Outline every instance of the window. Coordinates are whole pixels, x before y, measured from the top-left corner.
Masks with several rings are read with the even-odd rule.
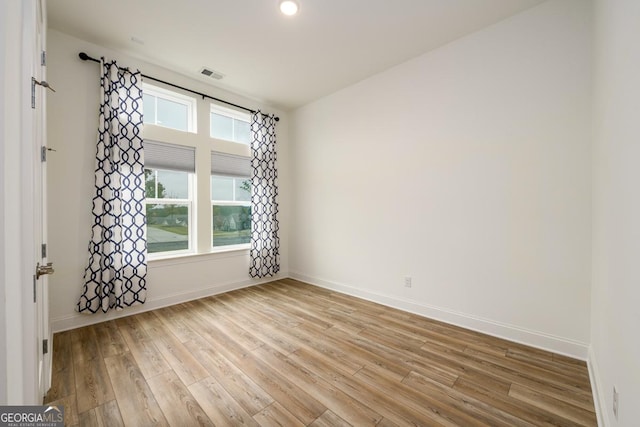
[[[144,148],[147,228],[147,246],[150,259],[166,258],[189,254],[248,249],[251,238],[251,210],[250,119],[250,113],[220,106],[176,92],[143,83],[144,122],[151,125],[147,129]],[[196,106],[210,108],[210,124],[198,127],[196,121]],[[206,165],[209,154],[211,162],[210,172]],[[209,193],[206,189],[208,180],[211,188]],[[196,171],[195,163],[202,166]]]
[[[195,121],[196,113],[196,99],[191,97],[187,96],[143,83],[144,123],[157,125],[183,131],[192,132],[198,132]]]
[[[193,194],[193,182],[195,170],[195,150],[190,147],[185,147],[151,141],[145,141],[145,178],[148,254],[173,253],[188,253],[194,248],[193,237],[194,233],[192,228],[194,207]]]
[[[250,141],[250,117],[249,113],[242,112],[235,110],[222,107],[217,105],[211,104],[210,119],[210,136],[214,138],[232,141],[244,144],[249,145]]]
[[[249,244],[251,237],[251,181],[250,158],[217,152],[211,152],[211,159],[212,238],[212,246],[217,247]]]

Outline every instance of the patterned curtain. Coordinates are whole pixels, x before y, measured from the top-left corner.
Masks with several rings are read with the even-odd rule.
[[[251,126],[251,134],[252,138],[251,147],[252,185],[251,206],[252,222],[250,258],[251,262],[249,273],[251,277],[258,278],[276,275],[280,268],[279,261],[278,212],[277,197],[278,193],[277,182],[275,120],[274,116],[266,116],[258,111],[252,115]]]
[[[85,271],[83,291],[77,306],[79,312],[95,313],[101,310],[106,313],[109,309],[121,310],[126,307],[144,303],[146,296],[146,259],[147,255],[146,232],[143,141],[142,137],[143,119],[143,108],[140,72],[133,72],[118,67],[115,62],[105,63],[102,58],[101,94],[95,176],[95,190],[93,200],[93,222],[88,265]]]

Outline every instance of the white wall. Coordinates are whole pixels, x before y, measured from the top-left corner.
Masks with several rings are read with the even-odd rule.
[[[640,273],[640,85],[639,81],[640,55],[638,44],[640,37],[640,3],[636,0],[598,0],[596,4],[595,71],[595,99],[594,108],[595,138],[593,154],[594,173],[593,188],[594,199],[593,206],[593,276],[590,366],[597,386],[597,396],[605,425],[636,426],[640,417]],[[613,386],[619,391],[619,417],[617,423],[612,410]]]
[[[7,175],[5,173],[5,162],[6,156],[5,141],[9,135],[6,132],[6,112],[10,105],[5,88],[9,82],[7,78],[6,61],[10,56],[7,52],[7,36],[13,36],[8,30],[10,17],[9,4],[1,1],[0,6],[0,73],[3,77],[0,81],[0,99],[4,100],[0,104],[0,127],[1,131],[0,138],[0,156],[3,160],[0,164],[0,271],[4,272],[0,276],[0,384],[4,384],[0,389],[0,404],[6,404],[7,400],[7,364],[8,351],[7,346],[7,287],[6,282],[7,278],[5,274],[6,268],[6,253],[7,244],[5,228],[5,211],[7,202],[4,189]]]
[[[579,0],[553,0],[370,78],[293,112],[292,117],[292,164],[294,180],[292,193],[291,272],[294,277],[458,324],[586,359],[589,336],[591,231],[590,110],[590,3]],[[404,275],[413,277],[413,288],[404,288]]]
[[[139,68],[143,73],[245,106],[277,114],[281,119],[277,127],[281,216],[281,275],[286,277],[288,270],[288,213],[286,208],[288,201],[287,114],[165,69],[137,60],[123,53],[109,50],[50,29],[48,33],[48,80],[58,92],[48,97],[48,145],[58,151],[49,154],[48,172],[49,180],[49,236],[50,260],[54,262],[56,273],[50,278],[51,294],[51,313],[53,329],[57,331],[104,320],[117,315],[125,315],[257,283],[248,276],[248,251],[193,256],[179,259],[150,262],[147,277],[148,288],[147,303],[141,307],[107,315],[80,315],[74,310],[81,291],[90,233],[91,207],[97,126],[99,78],[99,64],[78,60],[78,53],[84,51],[94,57],[105,56],[133,68]],[[199,100],[198,108],[208,110],[208,101]]]

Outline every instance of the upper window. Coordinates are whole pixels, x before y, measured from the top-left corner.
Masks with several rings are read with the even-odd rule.
[[[210,119],[210,137],[236,142],[248,145],[250,144],[250,117],[249,113],[239,111],[211,104]]]
[[[194,248],[193,212],[195,211],[195,204],[193,196],[193,183],[195,168],[195,150],[190,147],[185,147],[151,141],[145,141],[145,181],[148,253],[158,255],[184,253],[191,252]]]
[[[188,96],[143,83],[144,123],[157,125],[188,132],[196,132],[197,127],[195,122],[196,112],[196,99]]]

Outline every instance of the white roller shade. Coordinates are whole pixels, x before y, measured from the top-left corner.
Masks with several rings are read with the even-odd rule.
[[[195,173],[195,148],[163,143],[155,141],[144,140],[145,168],[161,169],[186,172]]]

